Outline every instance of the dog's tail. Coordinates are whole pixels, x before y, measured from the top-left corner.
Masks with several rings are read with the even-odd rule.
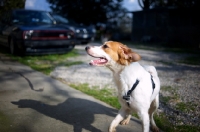
[[[153,77],[157,77],[158,75],[155,67],[153,66],[143,66],[145,70],[149,72]]]

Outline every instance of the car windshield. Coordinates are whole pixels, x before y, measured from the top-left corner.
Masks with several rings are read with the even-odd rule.
[[[68,19],[63,17],[63,16],[55,14],[51,14],[54,19],[55,19],[57,23],[66,24],[67,24],[75,26],[79,26],[77,23],[72,20],[69,19],[68,21]]]
[[[37,11],[22,11],[18,10],[20,11],[15,11],[13,14],[13,23],[32,24],[30,23],[41,24],[53,24],[53,22],[51,18],[47,12]]]
[[[69,22],[66,18],[59,16],[61,15],[52,14],[53,18],[59,23],[61,23],[68,24]]]

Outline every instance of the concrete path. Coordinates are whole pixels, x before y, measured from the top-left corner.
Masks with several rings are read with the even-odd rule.
[[[79,91],[73,89],[57,80],[45,75],[19,63],[11,60],[3,54],[0,54],[0,132],[107,132],[109,125],[117,113],[117,110],[104,103],[89,96]],[[117,132],[141,132],[141,123],[137,118],[132,118],[130,124],[125,126],[117,126]]]

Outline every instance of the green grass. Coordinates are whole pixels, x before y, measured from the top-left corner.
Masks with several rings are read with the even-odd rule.
[[[186,111],[188,109],[188,105],[187,104],[183,102],[180,102],[176,104],[176,109],[178,109],[182,111]]]
[[[175,131],[180,132],[199,132],[200,131],[200,127],[192,126],[186,125],[182,125],[180,126],[176,126]]]
[[[172,94],[168,95],[169,96],[160,96],[160,101],[165,105],[166,105],[173,101],[174,103],[175,101],[176,106],[175,104],[175,109],[183,112],[192,111],[196,110],[195,109],[195,107],[196,105],[191,102],[186,103],[181,101],[180,97],[177,93],[176,88],[172,88],[171,86],[165,86],[161,87],[161,90],[164,91],[167,91]]]
[[[74,62],[69,62],[64,64],[64,66],[68,66],[67,67],[74,65],[79,65],[83,63],[82,61],[72,61]]]
[[[12,124],[11,119],[7,118],[9,117],[7,116],[2,112],[0,110],[0,131],[2,132],[6,132],[13,131],[13,128],[11,126]]]
[[[185,60],[180,60],[179,62],[181,63],[195,65],[200,65],[200,54],[199,56],[195,55],[190,55],[192,56],[189,56],[185,58],[183,59]]]
[[[165,105],[169,105],[169,103],[173,101],[175,104],[174,110],[175,109],[181,112],[194,111],[196,106],[192,103],[189,103],[181,102],[180,96],[177,93],[176,88],[172,88],[171,86],[165,86],[160,88],[162,89],[160,90],[171,93],[167,96],[160,96],[160,102],[164,104]],[[171,116],[165,115],[163,113],[159,115],[155,115],[155,119],[156,123],[159,127],[162,130],[166,132],[198,132],[200,131],[200,127],[187,125],[177,125],[175,126],[171,125],[167,118],[170,118],[176,120],[176,118],[175,116]]]
[[[165,105],[169,104],[169,102],[179,102],[180,100],[180,98],[178,94],[177,93],[176,89],[171,87],[172,86],[162,86],[161,89],[163,91],[171,93],[169,94],[171,95],[164,96],[163,97],[161,93],[160,97],[160,101]]]
[[[168,104],[171,99],[171,97],[169,96],[160,96],[160,101],[164,102],[162,103],[166,105],[167,104]]]
[[[158,114],[160,115],[156,114],[155,113],[154,118],[157,125],[162,131],[167,132],[198,132],[200,131],[200,127],[194,126],[185,125],[181,125],[173,126],[168,120],[165,114],[163,113]],[[177,117],[173,117],[171,118],[175,118]]]
[[[41,72],[47,75],[51,74],[50,73],[55,67],[60,66],[69,66],[76,65],[84,63],[80,61],[68,61],[67,59],[71,57],[75,57],[79,55],[76,50],[74,50],[65,54],[54,54],[50,55],[36,56],[23,56],[25,57],[15,56],[9,55],[12,59],[21,62],[21,63],[29,66],[33,69]]]
[[[192,111],[196,110],[195,109],[195,106],[197,106],[192,103],[188,103],[180,102],[176,104],[175,108],[183,112]]]
[[[120,107],[120,105],[116,96],[113,96],[113,94],[112,90],[107,88],[99,89],[95,87],[90,88],[88,84],[81,84],[77,85],[73,84],[68,85],[70,86],[89,95],[90,95],[97,99],[107,103],[108,104],[114,107],[115,108],[119,109]]]
[[[164,86],[160,88],[164,91],[175,91],[173,90],[175,89],[170,86]]]
[[[156,123],[156,124],[159,128],[160,129],[165,132],[175,132],[173,130],[173,126],[171,124],[168,120],[165,114],[164,113],[160,113],[158,116],[158,114],[154,114],[154,119]]]

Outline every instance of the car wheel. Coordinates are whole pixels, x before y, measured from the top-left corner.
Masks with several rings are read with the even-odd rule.
[[[70,51],[74,49],[75,45],[71,45],[70,47]]]
[[[11,38],[9,47],[10,49],[10,53],[13,55],[17,54],[16,53],[16,46],[13,39]]]

